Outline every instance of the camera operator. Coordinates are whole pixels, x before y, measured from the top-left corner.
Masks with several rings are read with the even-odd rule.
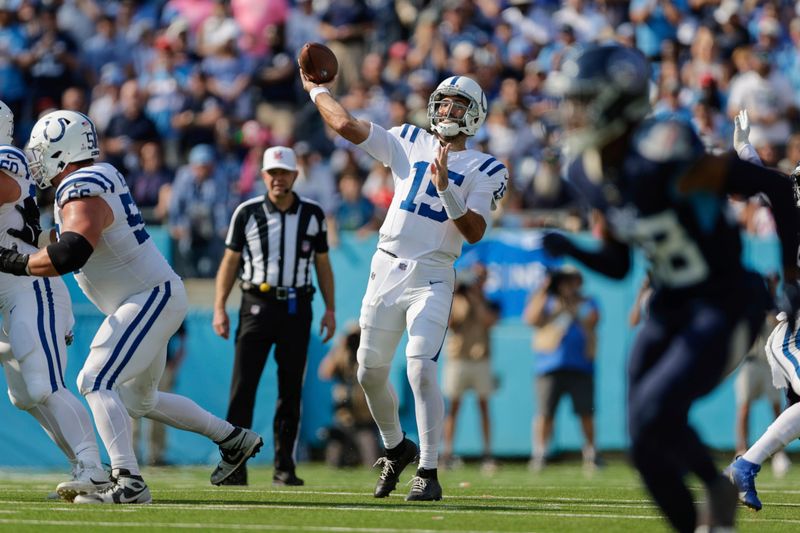
[[[534,416],[533,433],[534,437],[531,466],[535,472],[543,468],[548,448],[553,432],[555,412],[561,398],[565,393],[570,395],[575,413],[579,416],[585,439],[583,450],[584,465],[589,471],[597,465],[594,438],[594,361],[596,345],[595,329],[599,320],[599,311],[596,303],[582,293],[582,274],[573,267],[565,267],[551,272],[529,301],[524,312],[524,321],[535,328],[532,346],[535,357],[535,384],[538,413]]]

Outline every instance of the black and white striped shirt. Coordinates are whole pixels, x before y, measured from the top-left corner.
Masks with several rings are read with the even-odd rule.
[[[311,285],[311,268],[314,262],[314,254],[328,252],[327,229],[324,213],[319,204],[294,194],[294,202],[286,212],[279,211],[266,195],[257,197],[240,204],[233,214],[226,239],[226,246],[233,251],[242,253],[241,280],[258,285],[265,282],[271,286],[300,287]]]

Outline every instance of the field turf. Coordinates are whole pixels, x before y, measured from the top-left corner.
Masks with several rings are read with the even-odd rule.
[[[409,504],[402,499],[409,487],[401,483],[389,499],[374,499],[371,492],[378,470],[358,469],[334,470],[319,464],[301,464],[297,473],[307,481],[304,488],[272,488],[270,468],[258,467],[250,469],[250,487],[212,487],[207,480],[212,467],[147,468],[144,473],[152,492],[154,504],[137,506],[81,506],[59,501],[49,501],[44,498],[65,477],[59,473],[0,470],[0,531],[118,531],[125,529],[145,531],[200,530],[360,532],[513,531],[597,533],[602,532],[667,531],[665,524],[643,491],[634,472],[620,458],[588,477],[577,463],[557,463],[536,474],[529,473],[524,464],[502,464],[494,475],[485,477],[475,465],[440,473],[445,495],[442,502]],[[767,464],[759,478],[760,495],[766,507],[757,514],[742,507],[739,511],[738,531],[783,532],[800,531],[800,467],[796,463],[785,479],[773,479]],[[404,484],[411,477],[410,470],[401,477]],[[696,500],[703,500],[702,491],[696,490]]]

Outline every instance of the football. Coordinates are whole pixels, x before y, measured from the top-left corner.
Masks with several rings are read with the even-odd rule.
[[[301,50],[298,60],[299,65],[302,71],[310,81],[318,84],[330,82],[336,75],[338,71],[338,62],[334,53],[325,45],[318,43],[306,43]]]

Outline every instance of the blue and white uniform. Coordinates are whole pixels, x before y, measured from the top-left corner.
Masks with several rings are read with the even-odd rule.
[[[58,229],[62,226],[61,210],[72,200],[90,197],[101,197],[113,212],[113,222],[105,228],[93,252],[81,270],[74,274],[84,294],[107,316],[92,342],[90,353],[77,381],[83,394],[96,390],[117,388],[131,416],[142,416],[148,413],[156,401],[157,386],[165,364],[167,343],[183,321],[188,308],[187,296],[182,282],[150,238],[123,176],[109,164],[99,163],[78,170],[66,176],[56,188],[55,216]]]
[[[12,402],[21,409],[29,409],[45,400],[48,396],[65,387],[64,377],[67,361],[66,338],[74,323],[69,295],[64,282],[58,277],[48,278],[20,277],[0,272],[0,309],[3,319],[2,330],[0,334],[0,355],[9,388],[8,392]],[[15,201],[0,205],[0,246],[16,249],[24,253],[36,252],[36,248],[7,233],[9,228],[20,228],[23,224],[22,217],[15,207],[31,196],[35,197],[35,186],[29,174],[27,159],[22,151],[12,146],[4,145],[0,147],[0,171],[15,180],[20,189],[20,197]]]

